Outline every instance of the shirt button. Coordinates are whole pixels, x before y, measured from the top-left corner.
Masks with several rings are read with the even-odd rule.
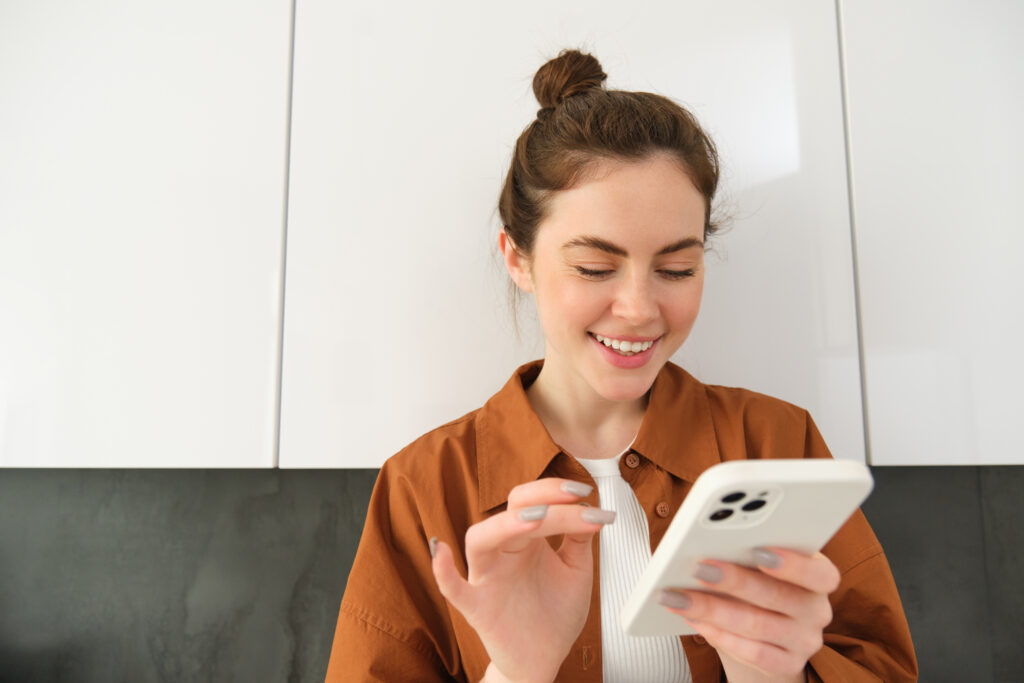
[[[626,455],[625,459],[625,463],[629,468],[634,469],[638,467],[640,463],[640,457],[635,453],[631,452]]]
[[[705,645],[707,641],[704,637],[698,634],[693,636],[693,642],[698,645]]]
[[[668,517],[670,513],[670,508],[668,504],[664,502],[661,502],[656,505],[655,511],[658,516],[662,518]]]

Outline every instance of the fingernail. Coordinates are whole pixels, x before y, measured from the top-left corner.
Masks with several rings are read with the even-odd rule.
[[[663,589],[660,593],[658,601],[661,605],[676,609],[686,609],[690,607],[692,601],[686,595],[667,589]]]
[[[593,524],[609,524],[613,523],[616,517],[616,511],[606,510],[596,508],[586,508],[581,513],[581,517],[583,521]]]
[[[769,550],[758,548],[753,551],[755,563],[759,566],[767,568],[777,568],[781,566],[782,562],[781,557],[777,554]]]
[[[694,573],[694,576],[699,579],[708,583],[717,583],[721,581],[723,577],[723,573],[720,568],[704,563],[700,563]]]
[[[438,541],[438,537],[434,536],[429,539],[429,546],[431,558],[435,558],[437,546]]]
[[[568,481],[561,484],[561,490],[571,495],[582,497],[588,496],[592,492],[593,487],[585,483],[572,481]]]
[[[548,510],[548,505],[539,505],[522,509],[518,514],[519,520],[526,522],[538,521],[544,519]]]

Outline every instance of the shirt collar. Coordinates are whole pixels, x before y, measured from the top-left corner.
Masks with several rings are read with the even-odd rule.
[[[672,363],[666,363],[656,378],[650,392],[649,403],[637,437],[631,449],[677,477],[692,483],[706,469],[722,461],[717,442],[709,398],[705,386],[682,368]]]
[[[479,482],[479,503],[482,510],[489,510],[506,502],[510,492],[516,485],[538,479],[561,452],[530,405],[525,388],[535,380],[543,365],[543,361],[535,361],[519,367],[502,389],[485,404],[479,413],[476,439]],[[704,385],[678,366],[668,362],[659,373],[651,389],[648,407],[639,432],[631,449],[677,477],[692,482],[705,469],[721,461],[717,445],[708,397]]]
[[[518,368],[502,389],[483,406],[478,417],[476,438],[479,480],[479,502],[482,510],[488,510],[507,501],[510,491],[519,484],[538,479],[553,459],[561,452],[530,405],[525,388],[535,380],[543,365],[543,361],[533,361]]]

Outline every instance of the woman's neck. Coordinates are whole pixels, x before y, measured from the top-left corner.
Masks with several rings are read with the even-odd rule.
[[[638,433],[646,408],[647,396],[631,401],[612,401],[599,396],[588,386],[581,387],[565,381],[545,366],[526,391],[530,403],[554,441],[570,455],[581,458],[596,459],[615,457],[628,447]]]

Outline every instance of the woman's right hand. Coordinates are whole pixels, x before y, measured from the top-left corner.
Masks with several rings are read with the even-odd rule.
[[[510,493],[506,510],[472,526],[466,533],[467,580],[458,573],[450,546],[437,541],[431,566],[440,591],[476,631],[492,660],[487,674],[496,673],[510,681],[552,681],[587,620],[592,592],[593,574],[592,538],[605,524],[614,521],[614,513],[577,504],[593,487],[567,479],[545,478],[515,487]],[[558,550],[553,549],[545,537],[565,534]]]

